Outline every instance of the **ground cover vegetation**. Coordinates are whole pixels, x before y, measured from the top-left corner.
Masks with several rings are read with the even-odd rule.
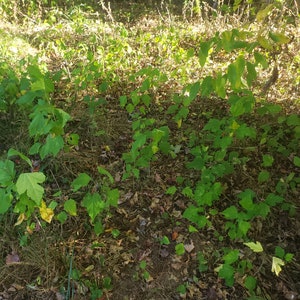
[[[0,299],[268,299],[300,299],[300,224],[299,220],[300,154],[299,148],[300,128],[300,87],[299,1],[147,1],[23,1],[3,1],[0,5],[1,18],[0,25],[0,228],[1,235]]]

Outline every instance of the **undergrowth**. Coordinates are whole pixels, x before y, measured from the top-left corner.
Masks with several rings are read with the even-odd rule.
[[[186,237],[174,230],[171,236],[164,235],[159,238],[160,256],[169,256],[168,247],[173,246],[175,260],[186,256],[197,260],[192,275],[177,283],[176,295],[193,298],[193,290],[205,274],[216,273],[227,288],[243,287],[243,297],[249,299],[271,299],[262,280],[266,273],[282,274],[289,265],[299,268],[295,258],[297,247],[279,237],[271,241],[264,231],[270,223],[280,227],[278,216],[284,216],[285,222],[293,222],[297,216],[300,178],[299,174],[300,162],[299,71],[298,16],[293,15],[290,7],[278,1],[249,11],[246,19],[241,6],[222,6],[219,11],[187,0],[183,6],[185,19],[189,8],[193,19],[183,20],[169,12],[170,7],[162,2],[157,17],[144,15],[133,23],[131,15],[126,16],[130,23],[118,22],[109,4],[100,1],[98,10],[87,5],[64,8],[54,7],[45,9],[42,2],[31,1],[22,24],[15,27],[22,10],[4,3],[1,8],[8,18],[1,26],[0,71],[1,150],[0,173],[0,210],[2,223],[11,217],[19,235],[19,246],[26,249],[35,233],[57,223],[63,232],[73,219],[98,240],[108,232],[121,244],[122,228],[109,228],[107,224],[116,216],[129,191],[133,191],[134,198],[153,175],[162,195],[155,206],[163,206],[164,197],[171,199],[178,209],[175,217],[166,209],[157,217],[186,228]],[[92,299],[102,299],[103,294],[109,295],[113,291],[112,273],[84,280],[95,266],[73,267],[74,245],[67,257],[64,279],[60,279],[59,292],[66,299],[72,299],[72,293],[89,294]],[[152,283],[151,265],[145,253],[139,261],[132,280]],[[217,244],[214,250],[195,248],[191,237],[210,231]],[[6,256],[6,265],[20,262],[16,249]],[[294,284],[282,287],[283,296],[298,295]],[[215,287],[209,287],[207,293],[217,293],[212,299],[220,299]],[[105,246],[97,242],[91,245],[89,252]],[[104,266],[104,257],[100,255],[100,265]],[[37,54],[31,57],[32,48]]]

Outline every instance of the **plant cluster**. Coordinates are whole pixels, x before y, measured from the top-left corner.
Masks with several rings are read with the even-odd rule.
[[[63,25],[52,18],[47,21],[52,24],[38,39],[43,42],[45,54],[54,52],[63,64],[61,71],[56,66],[50,71],[36,59],[23,60],[12,68],[10,63],[0,62],[0,111],[5,130],[21,119],[27,135],[25,145],[7,142],[0,163],[0,215],[17,215],[15,225],[24,226],[21,246],[27,245],[27,239],[36,228],[56,220],[64,225],[69,217],[78,219],[81,214],[87,215],[96,237],[105,232],[105,219],[111,209],[118,207],[121,190],[117,183],[124,184],[143,180],[142,172],[150,175],[157,164],[164,160],[182,163],[182,172],[169,184],[164,185],[164,193],[172,198],[180,197],[186,200],[182,216],[188,223],[188,231],[192,234],[210,229],[224,246],[213,254],[215,271],[229,288],[238,282],[245,287],[250,300],[260,296],[256,275],[262,266],[266,265],[278,276],[283,266],[293,261],[293,255],[278,244],[264,252],[267,245],[254,233],[258,224],[262,225],[276,211],[286,212],[289,217],[295,217],[297,205],[290,200],[289,194],[298,195],[300,178],[296,171],[300,168],[299,140],[300,136],[300,116],[295,113],[285,113],[281,105],[268,100],[260,94],[261,89],[265,94],[278,79],[277,62],[291,41],[290,37],[280,30],[264,27],[264,23],[278,7],[278,3],[268,5],[256,15],[259,29],[257,33],[242,29],[232,29],[216,32],[213,36],[189,37],[196,46],[185,45],[174,27],[169,27],[170,35],[166,35],[162,26],[157,36],[150,32],[139,35],[132,45],[130,38],[136,34],[119,24],[114,26],[114,36],[110,35],[104,25],[96,28],[96,34],[85,34],[87,22],[82,11],[73,9],[72,32],[84,39],[75,48],[71,39],[56,38]],[[62,197],[63,192],[46,189],[50,181],[45,162],[75,150],[79,147],[81,136],[75,132],[65,132],[68,124],[72,119],[70,111],[54,99],[62,84],[70,89],[68,105],[81,101],[86,105],[89,122],[94,127],[93,136],[101,135],[101,130],[96,131],[98,112],[109,113],[107,95],[119,85],[117,109],[128,117],[131,133],[128,149],[121,154],[124,167],[120,178],[99,163],[96,167],[96,175],[83,172],[66,181],[70,194]],[[153,281],[147,260],[142,258],[134,274],[134,280]],[[197,251],[198,273],[207,272],[211,258],[203,251]],[[71,298],[70,282],[83,280],[80,271],[73,267],[71,258],[66,298]],[[149,62],[157,55],[166,58],[164,63],[159,58],[145,67],[141,52],[133,49],[137,43],[149,54]],[[174,253],[179,257],[190,251],[185,244],[175,239]],[[273,69],[273,74],[263,87],[258,87],[259,74]],[[241,185],[235,177],[236,172],[246,173],[250,183]],[[89,283],[93,300],[102,296],[102,290]],[[217,102],[223,107],[201,112],[204,101],[213,105]],[[189,288],[188,282],[182,282],[176,291],[185,295]],[[104,290],[111,290],[111,277],[105,277],[102,284]],[[278,177],[276,164],[286,166],[287,171]],[[159,246],[169,246],[172,242],[164,235]],[[31,1],[28,9],[37,10],[38,1]],[[165,87],[169,88],[167,96],[156,97]],[[110,232],[115,239],[120,235],[120,230],[114,229]],[[197,129],[189,123],[194,119],[199,123]],[[6,1],[1,10],[7,11],[10,4]],[[186,29],[182,31],[185,38],[190,34]],[[196,1],[196,13],[200,8],[200,2]],[[220,57],[231,57],[225,63]],[[110,146],[105,146],[106,152],[111,152]],[[124,80],[129,85],[123,90]],[[239,0],[232,9],[239,6]],[[75,63],[66,65],[71,60]],[[179,87],[174,84],[177,79]]]

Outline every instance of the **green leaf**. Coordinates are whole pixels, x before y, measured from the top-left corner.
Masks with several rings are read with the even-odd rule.
[[[237,138],[242,139],[244,139],[246,137],[255,138],[256,136],[256,129],[252,127],[248,127],[245,123],[242,123],[236,130],[236,134]]]
[[[97,236],[98,236],[104,232],[104,228],[102,222],[100,221],[96,221],[94,224],[94,231]]]
[[[293,162],[296,167],[300,167],[300,157],[296,156],[294,156],[293,161]]]
[[[211,118],[208,122],[204,127],[203,130],[207,130],[213,132],[213,133],[216,132],[220,131],[220,127],[224,124],[223,123],[222,121],[217,119]],[[200,149],[199,151],[201,151]]]
[[[147,91],[150,87],[150,82],[149,78],[146,78],[143,82],[140,88],[140,91],[143,92]]]
[[[135,91],[134,90],[131,94],[131,99],[134,106],[134,107],[138,105],[140,101],[140,97],[138,93]]]
[[[299,126],[300,124],[300,119],[299,115],[295,114],[292,114],[288,116],[286,122],[288,126]]]
[[[261,216],[262,218],[266,218],[267,216],[270,212],[270,206],[267,204],[263,202],[259,202],[261,203],[256,204],[253,211],[254,212],[256,216]]]
[[[0,161],[0,186],[5,187],[11,184],[15,176],[14,163],[10,160],[3,160],[5,161]],[[1,200],[1,196],[0,198]]]
[[[286,262],[291,262],[294,256],[292,253],[287,253],[284,258]]]
[[[260,64],[264,70],[265,69],[268,67],[268,62],[265,56],[260,53],[255,51],[254,54],[256,64]]]
[[[199,91],[201,86],[200,87],[200,82],[195,82],[197,83],[192,84],[189,91],[189,100],[192,101],[197,97]]]
[[[85,173],[80,173],[76,179],[71,183],[71,187],[72,187],[74,192],[78,191],[81,187],[83,187],[87,186],[91,179],[91,177]]]
[[[249,211],[253,209],[254,205],[253,200],[254,195],[255,197],[255,193],[250,189],[246,189],[245,191],[241,192],[238,196],[241,200],[240,199],[239,203],[245,210]]]
[[[276,43],[280,45],[289,43],[290,40],[285,34],[281,33],[270,32],[272,31],[269,32],[269,37]]]
[[[243,244],[250,248],[253,252],[260,253],[258,252],[263,252],[263,248],[260,242],[256,241],[256,243],[252,242],[244,243]]]
[[[44,117],[43,113],[37,110],[37,111],[32,114],[33,118],[29,126],[29,133],[31,137],[35,136],[39,136],[38,137],[44,134],[48,134],[50,131],[53,125],[48,119]]]
[[[257,15],[256,16],[256,20],[259,22],[263,22],[265,19],[267,17],[274,7],[274,4],[270,4],[268,5],[263,9],[258,11]]]
[[[73,146],[77,146],[79,142],[79,135],[77,134],[70,134],[67,138],[67,142],[68,144]]]
[[[284,198],[278,195],[276,195],[272,193],[270,193],[265,200],[265,203],[270,206],[275,206],[279,203],[282,203],[284,200]]]
[[[206,76],[203,80],[201,84],[201,95],[204,97],[208,97],[213,91],[214,93],[214,79],[210,76]]]
[[[204,272],[208,270],[208,268],[207,263],[208,263],[204,256],[202,252],[198,252],[197,254],[198,264],[198,269],[200,272]]]
[[[220,72],[219,71],[215,80],[215,90],[217,94],[220,98],[225,99],[226,97],[226,79],[224,75]]]
[[[32,163],[30,159],[26,156],[20,152],[16,150],[11,148],[11,149],[8,150],[7,157],[9,158],[14,156],[18,156],[23,160],[31,167],[32,167]]]
[[[209,50],[210,50],[212,46],[212,42],[210,41],[206,41],[208,42],[202,42],[200,43],[199,58],[200,64],[202,68],[205,64],[208,56]]]
[[[252,276],[247,276],[245,280],[244,285],[250,292],[253,292],[256,287],[257,282],[256,278],[255,278]]]
[[[219,277],[225,279],[225,281],[226,285],[230,287],[233,286],[234,282],[234,273],[235,269],[230,265],[228,264],[224,264],[220,269],[218,273],[219,273]]]
[[[113,229],[111,232],[111,233],[113,237],[113,238],[117,238],[120,234],[120,231],[117,229]]]
[[[163,236],[161,240],[160,239],[160,244],[163,245],[169,245],[170,243],[170,241],[168,237],[167,236]]]
[[[235,90],[239,90],[242,86],[242,76],[245,68],[245,64],[246,62],[244,58],[240,56],[241,57],[238,57],[236,61],[228,66],[228,72],[227,70],[228,79],[231,84],[232,89]]]
[[[46,144],[41,147],[40,152],[41,158],[44,159],[47,155],[51,155],[56,156],[61,149],[62,149],[64,145],[64,141],[61,135],[56,136],[52,134],[49,134],[46,139]]]
[[[239,214],[238,215],[238,211],[236,207],[235,206],[231,206],[229,207],[222,212],[222,213],[226,219],[233,220],[233,219],[237,219]]]
[[[184,244],[183,243],[179,243],[181,244],[178,244],[175,246],[175,250],[176,254],[180,256],[184,254],[185,252]]]
[[[265,167],[269,167],[272,166],[272,165],[274,161],[274,160],[273,156],[266,154],[268,155],[263,155],[263,161],[262,165]]]
[[[119,101],[120,101],[120,105],[123,109],[126,105],[127,103],[127,97],[125,96],[120,96]]]
[[[118,206],[119,194],[119,190],[117,189],[113,189],[108,191],[106,197],[107,195],[107,204],[111,206],[116,207]]]
[[[165,134],[165,131],[158,129],[157,130],[156,128],[152,130],[152,134],[150,135],[152,135],[153,143],[156,144],[160,141]]]
[[[98,166],[97,169],[100,175],[101,174],[107,176],[111,184],[115,183],[114,182],[114,179],[110,173],[111,172],[109,172],[104,168],[100,166]]]
[[[94,221],[96,217],[99,213],[103,212],[106,207],[105,203],[102,199],[100,195],[97,193],[92,194],[88,193],[84,198],[82,201],[82,206],[85,207],[90,217],[92,222]]]
[[[207,220],[205,216],[199,214],[203,212],[203,210],[204,209],[191,205],[184,211],[183,216],[183,217],[196,224],[200,227],[198,228],[202,228],[207,224]]]
[[[194,195],[193,191],[191,187],[188,186],[186,187],[182,190],[182,194],[187,197],[192,198]]]
[[[147,137],[146,135],[141,133],[137,133],[135,136],[135,140],[133,144],[132,145],[131,152],[134,153],[143,146],[146,142]]]
[[[246,64],[247,70],[247,74],[246,78],[248,87],[250,88],[252,86],[253,82],[257,77],[257,71],[256,73],[255,65],[253,63],[247,62]]]
[[[68,217],[66,213],[67,212],[62,211],[60,213],[56,215],[56,219],[61,223],[64,224]]]
[[[26,104],[27,105],[31,105],[36,97],[38,96],[38,93],[36,92],[30,91],[28,92],[24,95],[19,98],[16,102],[17,104],[22,105]]]
[[[0,214],[3,214],[7,212],[11,206],[13,198],[12,194],[5,191],[5,189],[0,188]]]
[[[34,144],[33,144],[29,150],[29,154],[31,155],[39,153],[40,149],[42,145],[41,143],[37,142]]]
[[[195,226],[189,225],[188,229],[190,233],[197,232],[198,232],[197,228],[193,227]]]
[[[139,265],[140,269],[145,270],[147,266],[147,262],[144,260],[142,260]]]
[[[72,199],[67,200],[64,204],[64,210],[70,214],[72,216],[76,216],[77,214],[77,212],[76,201]]]
[[[224,259],[225,264],[231,264],[237,261],[239,257],[239,250],[231,250],[231,251],[223,256],[223,261]]]
[[[38,79],[43,78],[43,74],[41,72],[38,66],[39,65],[34,64],[33,65],[29,65],[27,69],[28,72],[31,78],[36,80]]]
[[[252,110],[254,106],[255,102],[255,98],[251,94],[246,96],[240,97],[236,95],[234,95],[230,96],[229,100],[230,106],[231,104],[230,110],[231,114],[235,117],[239,116],[245,113],[250,113]]]
[[[226,52],[231,52],[234,47],[234,31],[224,31],[221,36],[223,38],[221,39],[222,45],[223,47]]]
[[[285,253],[284,249],[278,246],[276,246],[275,249],[275,256],[279,257],[279,258],[283,259],[285,255]]]
[[[258,178],[258,182],[261,183],[268,181],[270,177],[270,173],[268,171],[264,170],[263,170],[259,173]]]
[[[171,186],[166,190],[166,194],[173,195],[175,194],[177,190],[176,186]]]
[[[45,180],[45,176],[43,173],[39,172],[36,172],[32,173],[21,173],[16,183],[16,189],[19,194],[20,195],[26,192],[28,196],[29,197],[39,206],[41,202],[44,192],[44,188],[39,184],[44,182]]]
[[[258,36],[257,40],[261,47],[262,47],[268,50],[273,50],[273,46],[268,39],[262,36]]]
[[[187,290],[185,285],[183,284],[179,285],[176,289],[176,291],[180,293],[182,295],[186,294],[186,290]]]
[[[141,97],[142,102],[144,103],[146,107],[149,107],[151,103],[152,98],[147,94],[143,94]],[[140,110],[140,111],[144,111],[141,109],[145,109],[141,107]]]
[[[244,235],[242,236],[246,236],[248,231],[251,227],[251,224],[248,222],[243,220],[239,220],[238,223],[238,227],[239,231]]]

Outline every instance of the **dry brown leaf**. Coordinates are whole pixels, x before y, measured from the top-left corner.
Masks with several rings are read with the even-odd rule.
[[[7,255],[6,259],[6,263],[7,265],[15,263],[20,262],[20,259],[17,253],[13,251],[12,253]]]
[[[189,253],[192,252],[195,247],[194,246],[193,242],[192,240],[190,244],[185,244],[184,246],[185,250]]]
[[[164,258],[168,257],[170,253],[169,252],[166,248],[164,248],[159,251],[159,255]]]

